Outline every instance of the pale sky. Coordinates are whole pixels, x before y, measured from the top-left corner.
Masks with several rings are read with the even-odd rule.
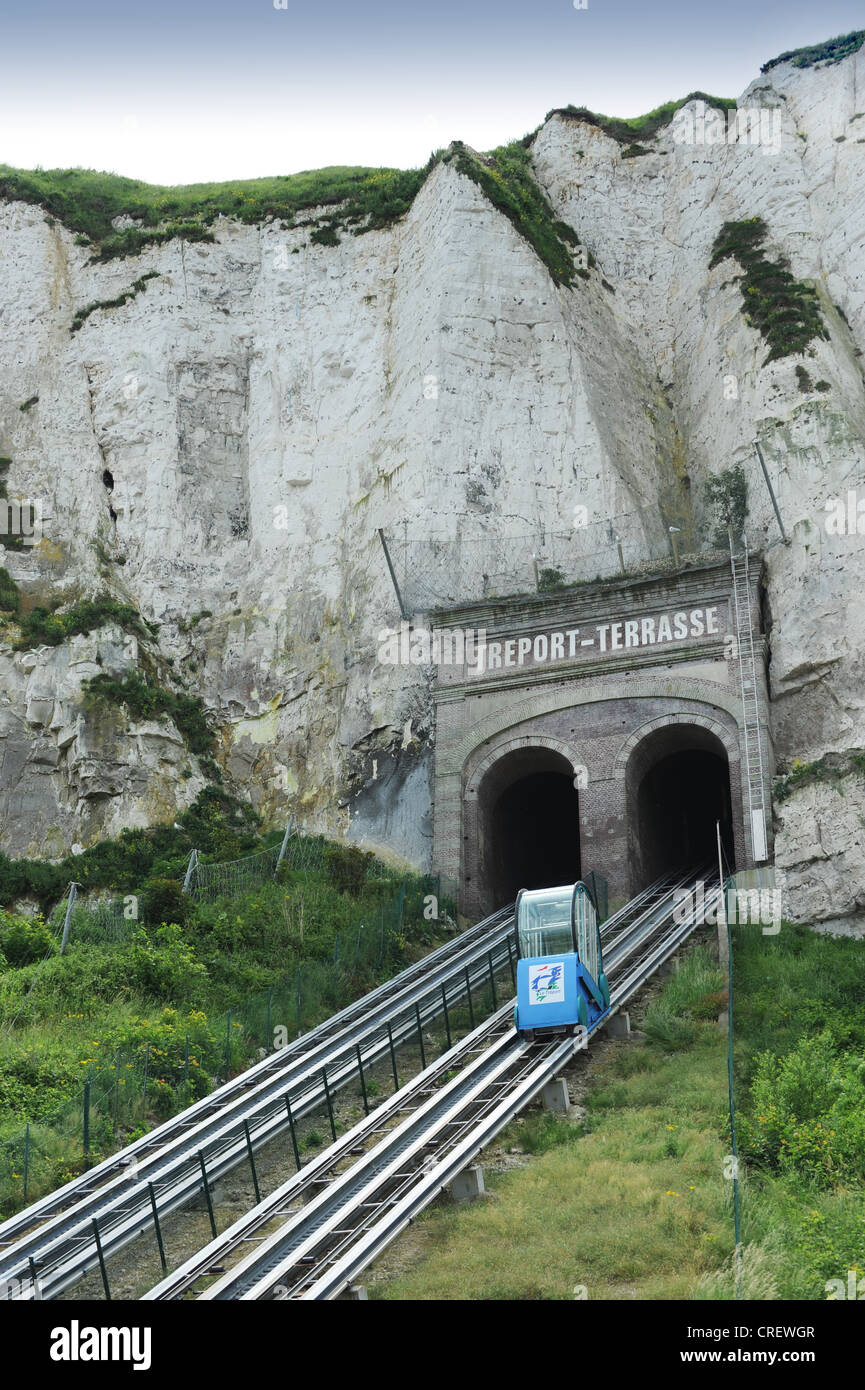
[[[636,115],[695,89],[735,98],[758,73],[761,64],[784,50],[823,40],[865,25],[861,0],[826,0],[819,7],[801,0],[725,0],[706,6],[695,0],[588,0],[588,9],[575,9],[573,0],[448,0],[412,5],[405,0],[371,0],[366,6],[341,0],[288,0],[284,10],[269,0],[150,0],[137,6],[110,0],[5,0],[2,27],[3,77],[0,93],[0,161],[20,167],[89,166],[161,183],[183,183],[288,173],[333,164],[418,166],[434,148],[458,137],[483,150],[537,127],[548,109],[571,102],[614,115]]]

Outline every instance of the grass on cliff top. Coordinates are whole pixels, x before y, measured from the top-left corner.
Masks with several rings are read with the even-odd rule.
[[[405,215],[432,168],[445,154],[437,150],[424,167],[409,170],[340,166],[256,179],[169,186],[151,184],[112,173],[84,169],[24,170],[0,163],[0,200],[33,203],[74,232],[96,262],[140,253],[145,247],[177,238],[212,241],[211,225],[219,216],[256,224],[271,216],[292,227],[298,214],[315,206],[334,210],[321,216],[311,230],[311,240],[322,245],[338,244],[340,231],[359,233],[388,226]],[[566,236],[549,228],[555,220],[532,176],[515,167],[536,136],[537,130],[484,156],[485,164],[521,185],[517,198],[513,186],[493,199],[540,254],[557,283],[571,283]],[[632,119],[612,118],[569,105],[558,113],[590,121],[627,146],[637,137],[649,137],[670,121],[682,104],[696,97],[724,110],[735,106],[735,101],[698,92]],[[137,225],[120,230],[113,226],[114,218],[135,218]],[[489,195],[491,189],[479,178],[475,178]]]
[[[828,65],[835,65],[859,50],[865,41],[865,30],[858,30],[826,41],[822,43],[785,52],[761,66],[761,72],[765,73],[777,65],[787,62],[800,69],[815,66],[821,63]]]
[[[683,98],[665,103],[645,114],[634,118],[609,117],[582,107],[569,106],[562,108],[555,108],[547,113],[547,119],[554,115],[580,120],[597,127],[620,144],[630,146],[636,137],[647,139],[651,138],[672,121],[677,111],[692,100],[700,100],[725,112],[736,108],[737,102],[732,98],[716,97],[700,91],[695,91]]]
[[[713,1023],[724,982],[705,945],[690,952],[679,971],[650,1003],[640,1024],[645,1038],[611,1043],[593,1055],[584,1117],[574,1120],[531,1109],[505,1131],[496,1146],[534,1156],[523,1167],[500,1174],[484,1171],[488,1198],[470,1206],[441,1204],[419,1218],[399,1276],[368,1285],[373,1298],[422,1300],[725,1299],[735,1298],[734,1241],[727,1090],[726,1035]],[[865,1267],[865,1158],[859,1153],[857,1178],[814,1177],[801,1142],[804,1128],[793,1114],[781,1137],[761,1124],[767,1049],[784,1060],[796,1104],[803,1079],[814,1107],[849,1105],[849,1136],[854,1135],[865,1099],[865,1014],[858,941],[829,939],[786,923],[777,938],[739,927],[733,935],[737,1123],[764,1142],[745,1148],[740,1177],[745,1299],[826,1298],[826,1281]],[[840,1089],[819,1078],[828,1052],[827,1031],[836,1062],[846,1078]]]
[[[283,176],[179,186],[153,185],[111,173],[84,169],[22,170],[0,164],[0,199],[35,203],[91,245],[95,261],[136,254],[145,247],[176,236],[194,240],[213,239],[208,226],[221,215],[254,224],[270,216],[291,224],[299,212],[310,207],[345,205],[340,214],[342,223],[360,232],[387,225],[407,212],[432,163],[423,169],[402,170],[335,166]],[[122,215],[140,220],[142,225],[117,231],[111,222]]]

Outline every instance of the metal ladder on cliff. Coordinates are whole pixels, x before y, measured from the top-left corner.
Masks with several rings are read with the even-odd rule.
[[[751,605],[748,540],[743,537],[743,552],[735,555],[730,534],[730,550],[734,615],[743,717],[745,765],[745,780],[748,802],[752,855],[755,865],[768,859],[766,824],[764,762]]]

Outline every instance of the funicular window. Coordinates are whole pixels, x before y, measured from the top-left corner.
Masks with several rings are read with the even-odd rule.
[[[595,907],[587,891],[582,884],[578,884],[574,897],[574,919],[578,953],[580,960],[596,983],[601,972],[601,957],[599,931]]]
[[[535,957],[574,952],[575,946],[572,925],[572,909],[573,887],[563,887],[531,891],[520,895],[517,925],[520,957]]]

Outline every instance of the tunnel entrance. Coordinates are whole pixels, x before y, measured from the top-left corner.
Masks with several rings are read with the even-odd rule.
[[[486,913],[512,902],[521,888],[555,886],[576,881],[580,877],[579,798],[574,785],[574,769],[564,756],[547,748],[525,748],[506,754],[487,773],[479,788],[480,898]]]
[[[720,821],[722,846],[731,871],[735,866],[731,789],[726,749],[715,735],[698,726],[678,724],[654,731],[635,748],[627,772],[627,800],[632,893],[636,893],[663,874],[686,870],[707,861],[717,865],[717,825]]]

